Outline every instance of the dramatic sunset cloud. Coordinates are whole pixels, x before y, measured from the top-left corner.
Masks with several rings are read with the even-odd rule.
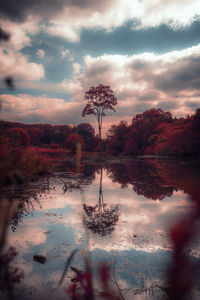
[[[54,124],[65,123],[75,124],[85,121],[90,122],[95,126],[95,119],[91,117],[82,118],[81,113],[84,106],[84,93],[93,85],[103,84],[110,85],[116,94],[118,101],[116,108],[116,113],[109,113],[109,117],[105,118],[104,131],[112,124],[124,119],[129,121],[136,114],[153,107],[169,110],[176,116],[182,116],[193,113],[200,105],[199,95],[200,63],[200,0],[151,1],[147,0],[105,0],[97,1],[87,0],[83,1],[74,0],[47,1],[24,1],[17,3],[10,1],[1,1],[0,8],[1,26],[10,36],[9,41],[1,41],[0,46],[0,95],[2,106],[0,118],[6,120],[32,123],[37,122],[49,122]],[[16,89],[12,91],[7,90],[3,80],[7,77],[12,77],[15,82]]]

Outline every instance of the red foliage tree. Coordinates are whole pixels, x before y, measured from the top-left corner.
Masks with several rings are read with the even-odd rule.
[[[14,128],[7,129],[5,132],[6,137],[10,138],[9,139],[9,142],[10,146],[15,147],[26,147],[30,145],[30,137],[27,132],[27,131],[21,128],[14,127]]]
[[[3,158],[5,155],[7,151],[8,147],[8,143],[9,139],[3,136],[0,136],[0,158]]]
[[[80,135],[78,134],[74,134],[72,133],[66,138],[65,143],[65,147],[73,152],[76,152],[77,150],[77,145],[80,144],[81,146],[82,151],[84,148],[84,141]]]
[[[160,200],[164,199],[167,196],[171,196],[173,192],[173,188],[169,185],[165,185],[163,181],[160,177],[155,166],[153,165],[147,165],[146,160],[137,160],[137,159],[130,162],[125,163],[114,164],[109,167],[109,176],[113,182],[117,182],[120,183],[122,188],[126,188],[128,185],[132,185],[133,189],[138,195],[144,195],[147,199]]]
[[[30,134],[31,145],[36,146],[40,146],[42,142],[42,139],[44,135],[44,131],[41,129],[34,127],[29,128],[27,129],[29,136]]]
[[[107,135],[108,142],[107,145],[107,151],[108,151],[112,154],[116,155],[124,152],[124,147],[128,134],[129,130],[129,126],[128,126],[126,121],[119,121],[121,122],[117,125],[112,125],[110,129],[108,130]]]
[[[194,116],[192,125],[193,133],[193,143],[194,143],[192,148],[193,150],[193,154],[194,156],[198,156],[200,152],[200,109],[197,109]]]
[[[75,130],[83,139],[85,143],[86,149],[84,150],[88,151],[92,151],[95,148],[96,144],[95,131],[93,127],[88,123],[82,123],[78,125]]]
[[[193,118],[189,117],[186,119],[183,118],[178,120],[172,124],[168,124],[164,123],[157,127],[156,132],[157,130],[158,134],[155,144],[155,154],[162,155],[181,156],[185,156],[192,155],[194,150],[193,149],[195,145],[194,133],[192,127],[192,119]]]
[[[44,131],[44,135],[42,139],[42,143],[45,144],[52,144],[50,143],[54,142],[54,126],[53,126],[49,124],[42,124],[42,126],[40,128]]]
[[[152,108],[154,109],[147,110],[141,114],[137,114],[132,120],[132,122],[131,126],[126,145],[125,146],[125,150],[127,154],[141,154],[145,153],[145,150],[148,145],[148,141],[150,136],[154,133],[155,128],[160,124],[164,122],[171,123],[172,121],[172,117],[170,112],[164,112],[162,109],[158,108],[159,109]]]
[[[95,135],[95,131],[93,127],[88,123],[82,123],[77,126],[77,130],[78,134],[82,135],[82,136],[86,135],[86,136],[88,135],[93,136]]]
[[[69,135],[70,134],[71,134],[73,130],[72,126],[68,125],[54,125],[54,137],[53,142],[59,144],[61,146],[65,145],[64,144],[64,142]]]
[[[101,139],[102,121],[104,116],[106,116],[105,110],[111,110],[115,111],[114,107],[113,106],[117,105],[117,100],[114,94],[113,95],[113,90],[108,86],[104,86],[106,85],[99,84],[99,85],[95,87],[91,87],[85,94],[85,99],[87,103],[84,109],[83,108],[82,116],[89,115],[93,115],[96,117],[98,124],[98,129],[99,133],[100,143],[101,145]]]

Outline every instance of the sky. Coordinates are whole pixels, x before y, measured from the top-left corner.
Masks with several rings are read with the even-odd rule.
[[[0,28],[11,35],[9,41],[0,41],[0,98],[1,106],[0,119],[28,123],[77,124],[87,121],[96,127],[96,121],[94,116],[81,117],[82,111],[85,105],[84,94],[92,86],[96,86],[100,84],[110,85],[118,100],[115,112],[108,111],[108,116],[104,118],[103,125],[104,133],[111,124],[116,124],[121,120],[126,120],[130,122],[134,115],[155,107],[172,112],[173,116],[179,117],[194,113],[196,108],[200,107],[200,0],[48,0],[20,0],[16,1],[8,0],[1,0],[0,7]],[[5,84],[5,77],[10,77],[14,79],[15,89],[9,89]]]

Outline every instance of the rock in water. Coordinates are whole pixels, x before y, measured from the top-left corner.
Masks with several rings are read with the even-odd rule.
[[[47,258],[45,256],[39,255],[34,255],[33,258],[33,260],[42,264],[44,264],[46,262]]]

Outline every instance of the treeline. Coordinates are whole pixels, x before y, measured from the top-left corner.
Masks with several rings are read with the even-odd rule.
[[[149,155],[176,156],[200,156],[200,109],[197,109],[195,115],[179,118],[173,118],[170,112],[166,112],[161,109],[150,109],[133,117],[131,124],[129,126],[126,121],[122,121],[117,125],[112,125],[107,133],[106,148],[109,153],[113,155],[127,155],[131,156],[144,154]]]
[[[130,125],[125,121],[121,121],[118,125],[112,125],[106,133],[106,137],[102,142],[102,151],[114,156],[128,156],[143,155],[182,156],[199,156],[200,150],[200,109],[197,109],[194,115],[180,118],[173,118],[170,112],[166,112],[161,109],[150,109],[133,117],[132,121]],[[45,149],[50,149],[55,152],[58,149],[63,149],[71,153],[75,153],[77,149],[77,143],[81,144],[81,150],[88,152],[100,152],[99,139],[95,132],[94,128],[88,123],[82,123],[76,126],[67,125],[33,124],[11,123],[13,122],[0,121],[0,156],[10,148],[20,148],[31,146]]]
[[[84,123],[77,125],[79,126],[61,125],[39,124],[25,124],[0,121],[0,158],[1,162],[0,167],[0,185],[15,183],[23,183],[30,180],[34,180],[43,174],[51,172],[53,167],[52,160],[63,160],[70,159],[79,151],[94,152],[98,146],[98,139],[95,135],[94,129],[90,124]]]
[[[1,144],[9,144],[17,147],[36,146],[45,146],[54,149],[63,148],[67,149],[71,151],[75,151],[77,142],[81,143],[82,150],[89,151],[94,151],[98,143],[98,141],[95,135],[95,130],[91,125],[87,123],[83,123],[76,126],[66,125],[35,124],[31,124],[15,123],[4,121],[0,121],[0,132]]]

